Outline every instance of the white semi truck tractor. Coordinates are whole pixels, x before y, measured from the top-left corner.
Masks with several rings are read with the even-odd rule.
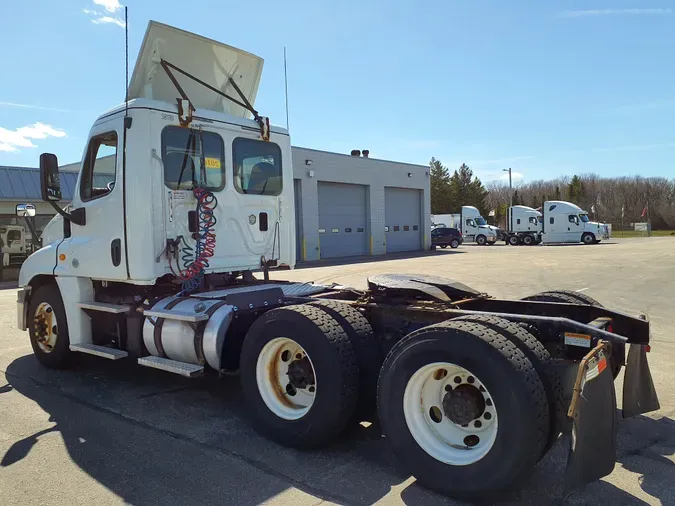
[[[481,215],[479,210],[473,206],[462,206],[460,217],[460,228],[465,242],[474,242],[479,245],[494,245],[501,235],[501,230],[497,227],[492,225],[488,225],[487,221]]]
[[[513,246],[520,245],[532,245],[539,244],[542,239],[542,213],[533,208],[527,206],[517,205],[509,208],[507,212],[507,230],[503,232],[502,237],[506,243]]]
[[[547,244],[558,243],[582,243],[588,245],[598,243],[602,240],[608,240],[610,236],[608,225],[590,220],[588,213],[573,203],[562,201],[545,201],[542,208],[543,243]]]
[[[186,377],[238,371],[252,426],[281,445],[306,448],[328,444],[352,423],[378,418],[387,441],[420,484],[454,497],[471,500],[494,498],[520,485],[562,432],[576,431],[564,485],[570,490],[610,473],[614,465],[616,403],[613,379],[625,364],[624,414],[634,415],[659,408],[645,355],[650,339],[648,321],[602,307],[586,295],[553,290],[520,300],[502,300],[444,278],[406,273],[369,277],[367,290],[270,280],[270,270],[295,264],[293,175],[289,132],[273,126],[253,108],[263,63],[259,57],[203,37],[151,21],[130,82],[128,102],[104,112],[91,126],[70,208],[62,210],[57,158],[52,154],[40,155],[41,196],[59,212],[43,233],[43,247],[22,263],[17,306],[18,327],[28,331],[35,357],[46,368],[73,366],[84,353],[102,360],[133,360],[137,365]],[[474,215],[476,233],[492,234]]]

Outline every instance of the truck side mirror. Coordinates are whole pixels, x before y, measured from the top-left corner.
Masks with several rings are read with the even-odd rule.
[[[34,205],[30,204],[17,204],[15,212],[18,217],[34,217],[36,213],[36,209]]]
[[[43,201],[57,202],[61,200],[62,196],[58,170],[58,161],[56,155],[49,153],[44,153],[40,155],[40,171],[41,193],[41,197]]]

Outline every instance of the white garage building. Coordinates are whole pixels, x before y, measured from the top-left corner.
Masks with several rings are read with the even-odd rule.
[[[313,261],[324,259],[423,250],[429,248],[430,234],[430,184],[428,167],[309,149],[292,147],[293,163],[298,261]],[[21,224],[14,215],[15,204],[31,202],[37,205],[36,227],[41,230],[54,213],[49,204],[39,201],[39,173],[37,168],[0,167],[0,224]],[[75,186],[79,163],[61,166],[64,200],[61,205],[67,204]]]
[[[381,255],[394,252],[417,251],[429,248],[430,212],[430,184],[428,167],[295,147],[293,147],[293,159],[298,260],[303,261],[363,255]]]

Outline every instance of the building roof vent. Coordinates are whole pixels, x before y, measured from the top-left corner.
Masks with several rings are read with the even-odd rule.
[[[352,150],[351,152],[351,156],[359,157],[361,155],[361,151],[359,150]]]
[[[364,158],[368,158],[369,156],[369,150],[362,150],[362,155]]]

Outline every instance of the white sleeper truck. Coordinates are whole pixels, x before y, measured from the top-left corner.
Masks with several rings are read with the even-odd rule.
[[[130,84],[127,102],[102,114],[91,127],[71,205],[67,211],[57,205],[61,195],[57,159],[53,154],[40,155],[41,196],[59,212],[43,235],[43,247],[25,260],[20,273],[17,310],[19,328],[27,330],[36,359],[47,368],[73,366],[84,353],[98,360],[125,360],[188,378],[238,370],[252,426],[281,445],[305,448],[328,444],[350,424],[378,417],[385,437],[420,484],[451,496],[471,500],[499,497],[505,491],[518,487],[562,432],[576,431],[564,483],[568,491],[608,474],[614,468],[616,442],[614,377],[625,367],[623,411],[627,417],[659,408],[647,362],[649,323],[645,319],[605,308],[584,294],[552,290],[519,300],[501,300],[445,278],[407,274],[371,276],[366,290],[269,280],[272,269],[295,264],[293,176],[289,132],[273,126],[253,108],[263,63],[261,58],[218,42],[151,21]]]
[[[23,226],[15,225],[2,225],[0,228],[0,241],[3,245],[0,259],[5,267],[12,266],[19,266],[26,259],[29,254],[30,247],[26,235],[26,230]]]
[[[562,201],[545,201],[542,210],[543,238],[544,244],[557,243],[572,243],[595,244],[610,238],[610,234],[608,225],[589,220],[588,213],[573,203]]]
[[[527,206],[517,205],[509,208],[507,212],[507,229],[502,235],[503,240],[508,244],[513,246],[520,245],[532,245],[539,244],[542,239],[542,213],[533,208]]]
[[[460,218],[460,229],[465,241],[470,242],[474,242],[479,245],[494,245],[502,233],[499,228],[488,224],[486,220],[481,215],[479,210],[473,206],[462,206]]]

